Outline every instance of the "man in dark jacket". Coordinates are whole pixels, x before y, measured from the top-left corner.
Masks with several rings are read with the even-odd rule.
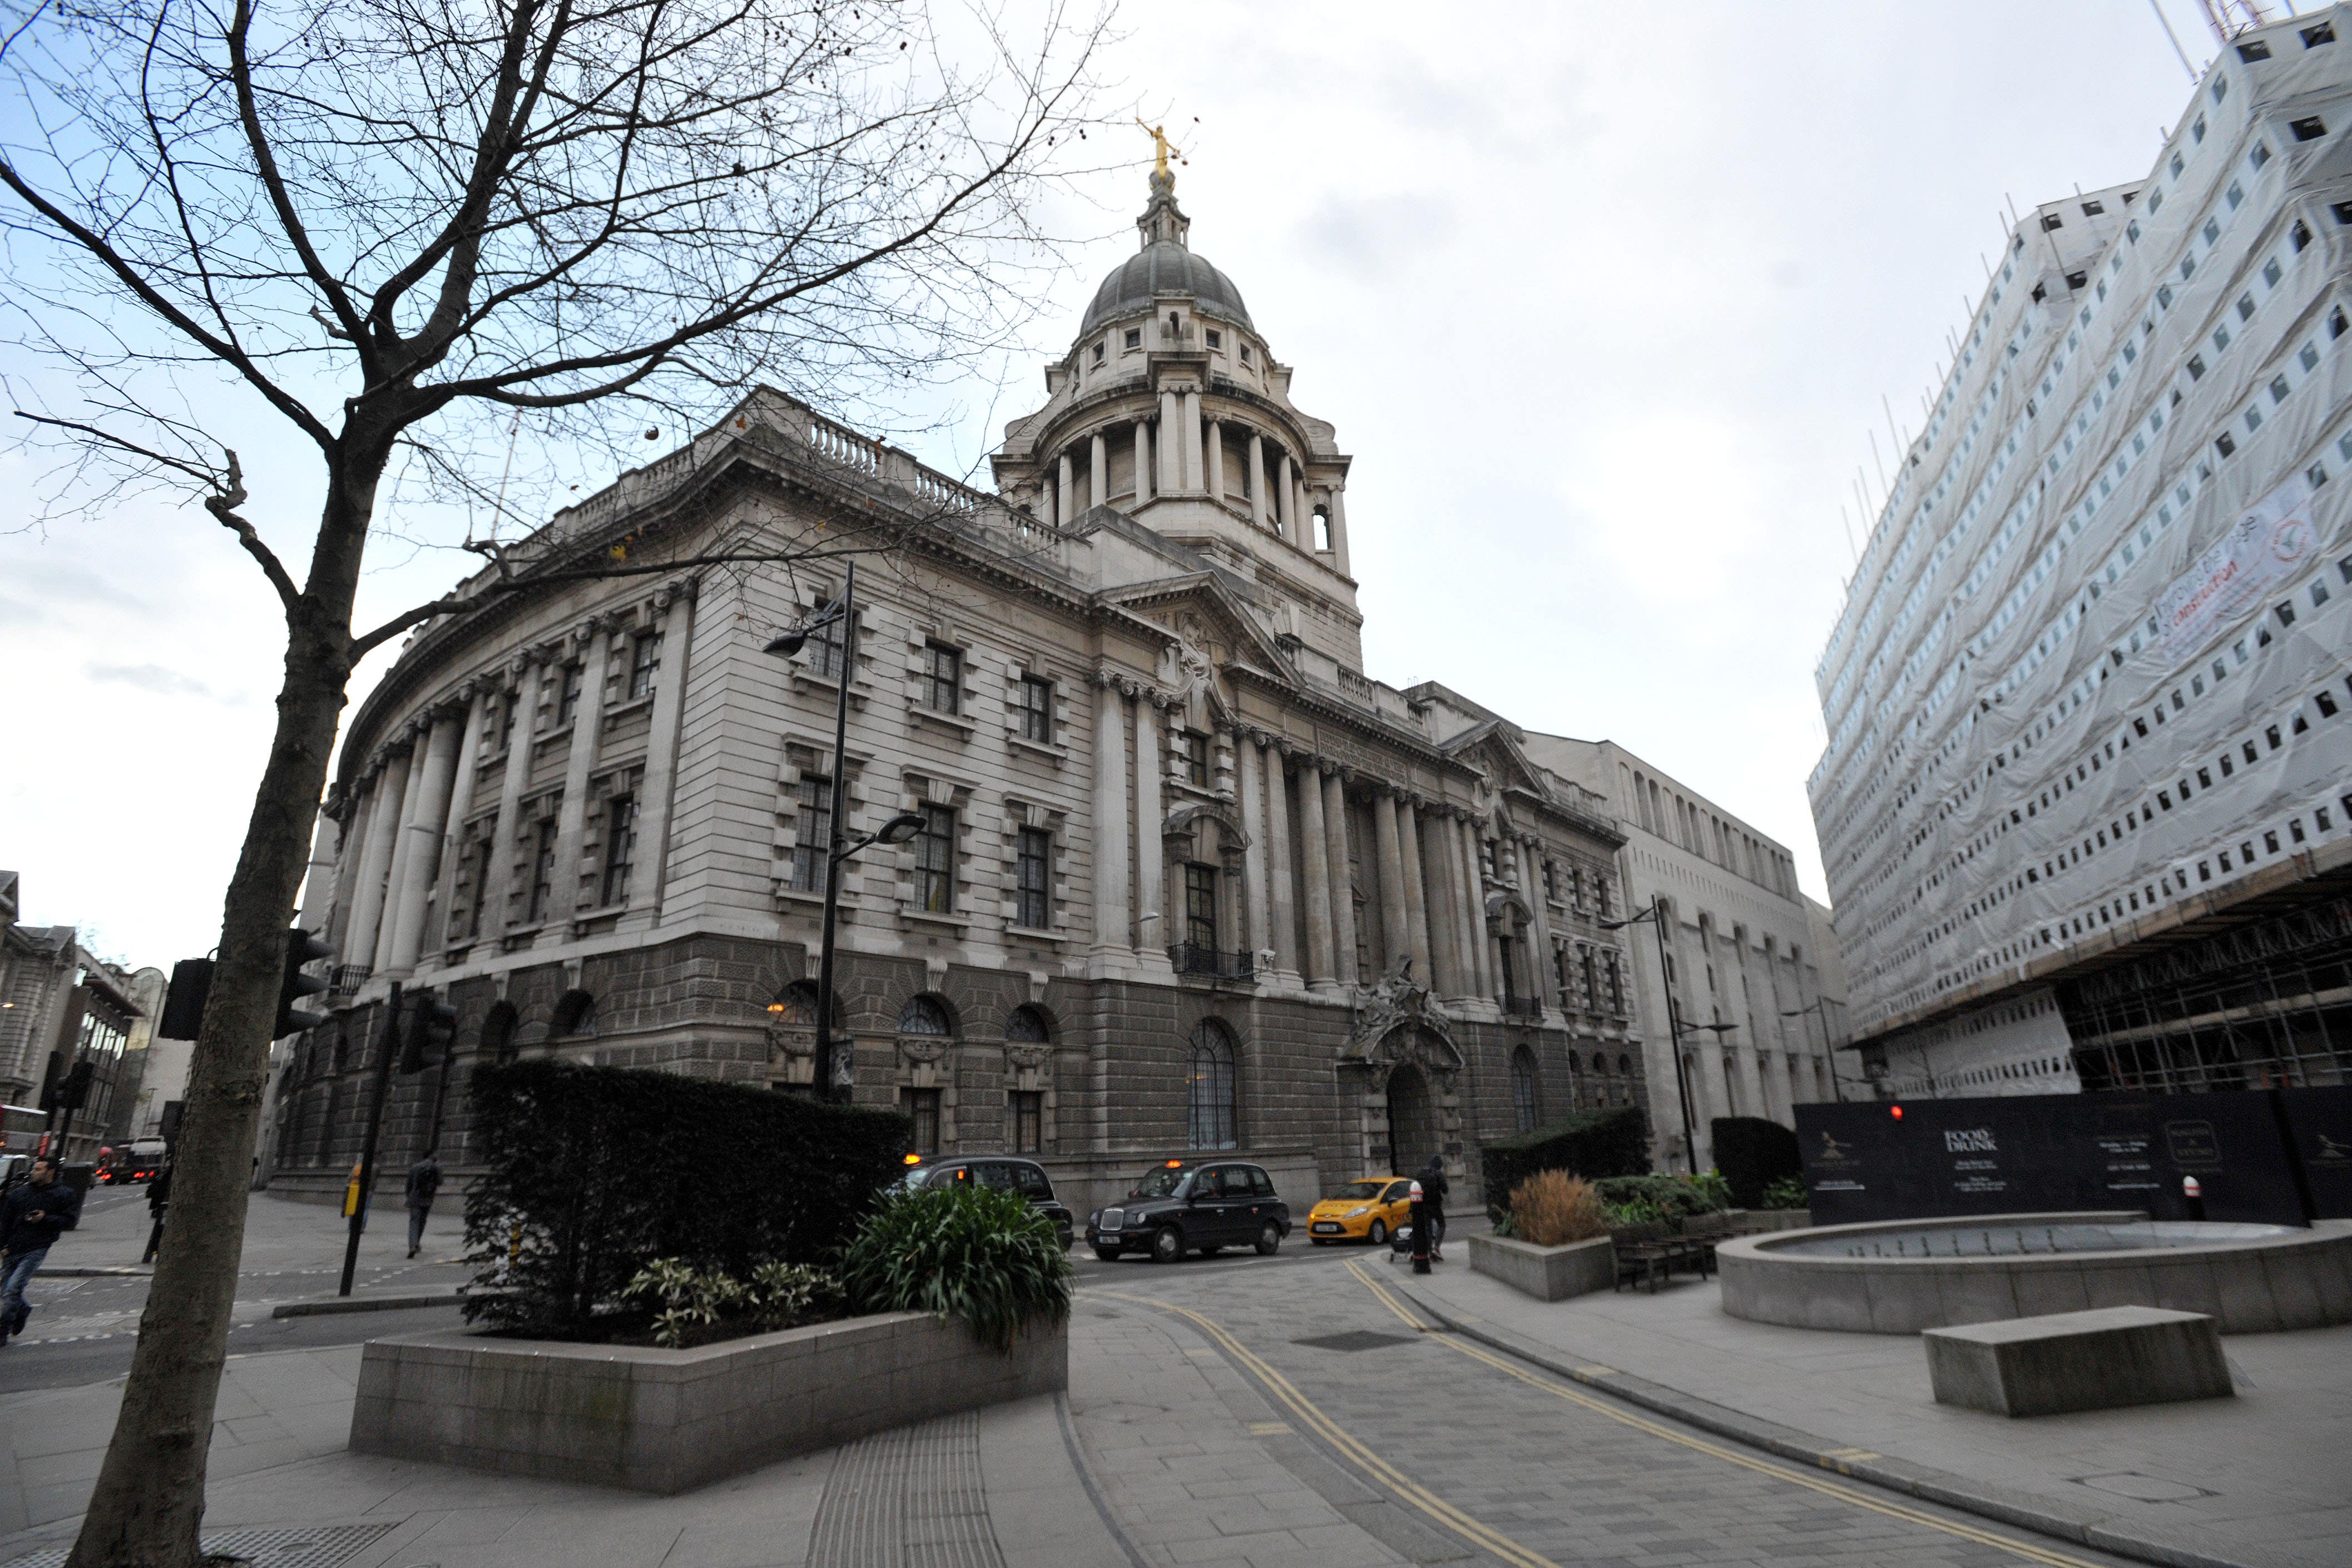
[[[418,1255],[426,1221],[443,1176],[437,1161],[428,1153],[412,1166],[406,1176],[404,1201],[409,1219],[407,1257],[414,1258]]]
[[[0,1343],[24,1332],[31,1311],[25,1300],[24,1291],[59,1235],[77,1227],[82,1195],[58,1178],[58,1166],[46,1156],[35,1162],[28,1180],[10,1191],[0,1206]]]
[[[1442,1155],[1433,1155],[1419,1176],[1425,1219],[1430,1234],[1429,1256],[1433,1261],[1440,1260],[1445,1227],[1444,1201],[1450,1188]]]

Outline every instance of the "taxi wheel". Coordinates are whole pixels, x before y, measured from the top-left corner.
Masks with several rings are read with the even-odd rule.
[[[1152,1261],[1159,1264],[1172,1264],[1181,1260],[1185,1249],[1180,1232],[1172,1226],[1160,1228],[1153,1236],[1150,1253]]]
[[[1378,1247],[1386,1241],[1388,1234],[1387,1228],[1383,1221],[1376,1218],[1370,1226],[1367,1235],[1367,1239],[1371,1246]]]
[[[1262,1228],[1255,1241],[1255,1250],[1259,1256],[1272,1256],[1277,1251],[1282,1239],[1279,1226],[1275,1221],[1267,1220]]]

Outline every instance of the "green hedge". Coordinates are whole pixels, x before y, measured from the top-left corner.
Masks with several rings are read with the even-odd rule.
[[[497,1288],[468,1295],[467,1318],[565,1338],[593,1335],[593,1320],[615,1309],[631,1277],[656,1258],[748,1279],[761,1262],[829,1263],[899,1171],[911,1124],[898,1113],[832,1106],[758,1088],[657,1071],[584,1067],[544,1058],[479,1069],[473,1077],[473,1142],[488,1166],[467,1197],[467,1242],[480,1284]]]
[[[1729,1191],[1718,1174],[1709,1171],[1696,1177],[1675,1174],[1655,1173],[1604,1178],[1593,1184],[1612,1213],[1612,1223],[1665,1222],[1679,1233],[1684,1220],[1692,1215],[1721,1211],[1732,1206]]]
[[[1746,1208],[1762,1208],[1764,1189],[1780,1179],[1801,1175],[1800,1146],[1794,1132],[1771,1120],[1749,1117],[1717,1117],[1711,1123],[1715,1164],[1730,1187],[1735,1206]]]
[[[1645,1111],[1630,1106],[1578,1113],[1551,1125],[1480,1146],[1488,1212],[1498,1215],[1507,1203],[1510,1193],[1530,1176],[1543,1170],[1559,1169],[1591,1179],[1648,1171],[1650,1134]]]

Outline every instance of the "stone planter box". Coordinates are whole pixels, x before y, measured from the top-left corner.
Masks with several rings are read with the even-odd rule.
[[[499,1338],[458,1331],[377,1339],[365,1346],[348,1447],[355,1451],[667,1494],[679,1493],[794,1454],[837,1445],[884,1429],[1068,1386],[1066,1327],[1026,1333],[1006,1356],[975,1340],[962,1324],[916,1312],[875,1315],[678,1351]]]
[[[1471,1268],[1541,1301],[1557,1301],[1615,1286],[1616,1266],[1613,1242],[1608,1237],[1557,1247],[1541,1247],[1516,1240],[1480,1235],[1468,1238]]]
[[[1813,1224],[1808,1208],[1790,1209],[1759,1209],[1733,1211],[1738,1218],[1737,1228],[1742,1233],[1767,1233],[1787,1229],[1809,1228]]]

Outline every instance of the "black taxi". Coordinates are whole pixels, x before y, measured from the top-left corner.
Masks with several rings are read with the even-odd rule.
[[[908,1188],[919,1188],[961,1181],[971,1181],[1023,1197],[1054,1223],[1060,1245],[1066,1250],[1076,1239],[1074,1213],[1058,1199],[1045,1169],[1034,1161],[1009,1156],[957,1156],[911,1166],[902,1180]]]
[[[1103,1207],[1089,1216],[1086,1238],[1099,1258],[1112,1261],[1129,1251],[1146,1251],[1155,1263],[1173,1263],[1192,1250],[1209,1257],[1229,1246],[1252,1246],[1259,1255],[1274,1255],[1293,1227],[1288,1210],[1264,1168],[1234,1160],[1172,1158],[1143,1173],[1121,1204]]]

